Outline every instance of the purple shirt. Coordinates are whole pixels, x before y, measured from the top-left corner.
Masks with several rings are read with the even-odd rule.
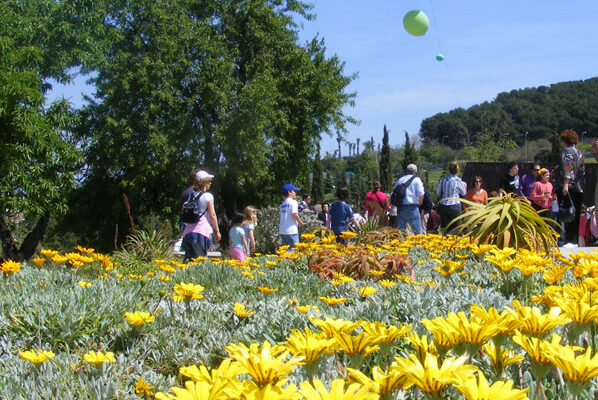
[[[536,178],[533,177],[531,173],[528,173],[523,176],[522,181],[522,192],[523,196],[528,197],[531,195],[535,184],[537,182]]]

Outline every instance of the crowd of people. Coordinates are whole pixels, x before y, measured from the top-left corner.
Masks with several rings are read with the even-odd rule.
[[[540,213],[554,221],[553,227],[560,233],[559,246],[569,243],[587,244],[587,235],[580,233],[580,216],[585,210],[582,205],[585,174],[583,154],[577,147],[578,137],[574,130],[566,130],[561,133],[563,148],[556,173],[537,164],[533,165],[528,173],[520,177],[518,163],[511,163],[501,181],[498,190],[488,193],[484,188],[484,179],[478,175],[473,178],[469,186],[458,176],[459,166],[455,161],[448,164],[448,175],[439,181],[436,190],[439,202],[435,205],[419,174],[416,164],[408,164],[405,174],[396,180],[392,193],[388,194],[381,190],[380,181],[373,182],[372,190],[366,194],[362,211],[356,213],[348,203],[349,191],[347,187],[339,187],[336,191],[337,200],[331,204],[326,203],[310,208],[311,197],[304,193],[302,200],[297,196],[302,189],[289,183],[282,186],[284,199],[280,207],[279,232],[281,243],[292,249],[299,240],[300,229],[303,225],[301,212],[315,212],[323,226],[332,230],[340,243],[344,243],[341,233],[351,230],[356,230],[369,219],[375,219],[380,226],[391,226],[416,234],[436,233],[453,234],[457,224],[450,223],[468,209],[467,205],[459,199],[487,206],[489,198],[510,194],[521,197]],[[213,245],[213,238],[220,242],[221,236],[214,206],[214,196],[209,191],[214,176],[205,171],[201,170],[190,175],[187,188],[181,193],[180,207],[195,197],[198,217],[197,222],[181,224],[182,248],[185,253],[184,262],[205,254]],[[229,232],[229,245],[231,257],[242,261],[255,251],[254,232],[258,209],[249,205],[243,212],[233,216],[231,220],[232,226]],[[598,162],[598,139],[592,145],[594,156]],[[594,199],[598,199],[598,183],[594,195]],[[595,210],[592,223],[596,223]]]

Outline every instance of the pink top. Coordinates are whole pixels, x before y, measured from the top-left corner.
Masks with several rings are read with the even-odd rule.
[[[182,235],[183,237],[189,233],[198,233],[205,237],[209,237],[213,233],[213,229],[208,219],[208,209],[209,203],[214,201],[214,198],[212,194],[206,191],[199,199],[200,213],[205,213],[196,224],[186,224]]]
[[[369,206],[369,202],[373,202],[378,204],[385,212],[388,208],[387,195],[379,190],[375,192],[372,191],[367,193],[365,197],[365,203],[364,205],[366,210],[370,216],[373,215],[373,208]]]
[[[557,198],[556,197],[553,192],[553,186],[551,182],[537,181],[534,186],[531,193],[530,198],[532,201],[543,209],[550,209],[553,201]],[[548,197],[543,195],[548,192]]]

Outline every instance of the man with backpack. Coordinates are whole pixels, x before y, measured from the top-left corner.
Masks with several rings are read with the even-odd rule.
[[[424,232],[422,228],[421,219],[419,208],[423,201],[424,195],[424,186],[422,180],[417,176],[417,166],[414,164],[409,164],[406,170],[406,174],[398,179],[395,183],[391,197],[391,203],[397,207],[397,217],[396,228],[405,230],[407,223],[415,234],[423,234]]]

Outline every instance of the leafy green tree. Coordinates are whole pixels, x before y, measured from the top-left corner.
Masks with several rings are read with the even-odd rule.
[[[416,164],[418,159],[418,155],[414,145],[410,143],[409,133],[405,130],[405,142],[404,146],[403,157],[401,163],[403,170],[403,172],[406,171],[408,165],[412,163]]]
[[[389,135],[386,125],[384,125],[383,132],[383,138],[380,158],[379,167],[380,182],[382,190],[389,193],[393,183],[392,179],[391,162],[390,156]]]
[[[0,138],[0,236],[4,258],[23,260],[31,257],[45,233],[52,214],[63,213],[67,208],[66,194],[74,187],[76,171],[81,159],[70,130],[75,121],[66,100],[58,100],[46,106],[46,95],[51,87],[51,79],[63,83],[70,81],[72,70],[92,57],[96,24],[99,13],[86,1],[27,1],[7,0],[0,3],[0,130],[2,134]],[[25,230],[21,244],[17,233],[24,225]]]
[[[353,95],[344,91],[354,76],[344,76],[343,63],[336,57],[327,57],[323,41],[315,39],[299,46],[295,16],[310,18],[308,6],[298,0],[259,0],[250,2],[194,0],[110,0],[105,20],[106,37],[104,57],[96,63],[95,95],[81,113],[80,139],[86,143],[84,149],[88,168],[83,187],[71,197],[72,217],[64,219],[70,228],[104,244],[111,243],[116,223],[121,233],[127,224],[122,202],[123,193],[128,196],[135,219],[154,215],[176,217],[176,200],[189,170],[202,167],[217,175],[212,188],[221,209],[231,214],[249,203],[263,205],[278,199],[283,181],[307,182],[311,157],[322,133],[343,132],[346,124],[355,121],[342,113],[344,106],[352,103]]]

